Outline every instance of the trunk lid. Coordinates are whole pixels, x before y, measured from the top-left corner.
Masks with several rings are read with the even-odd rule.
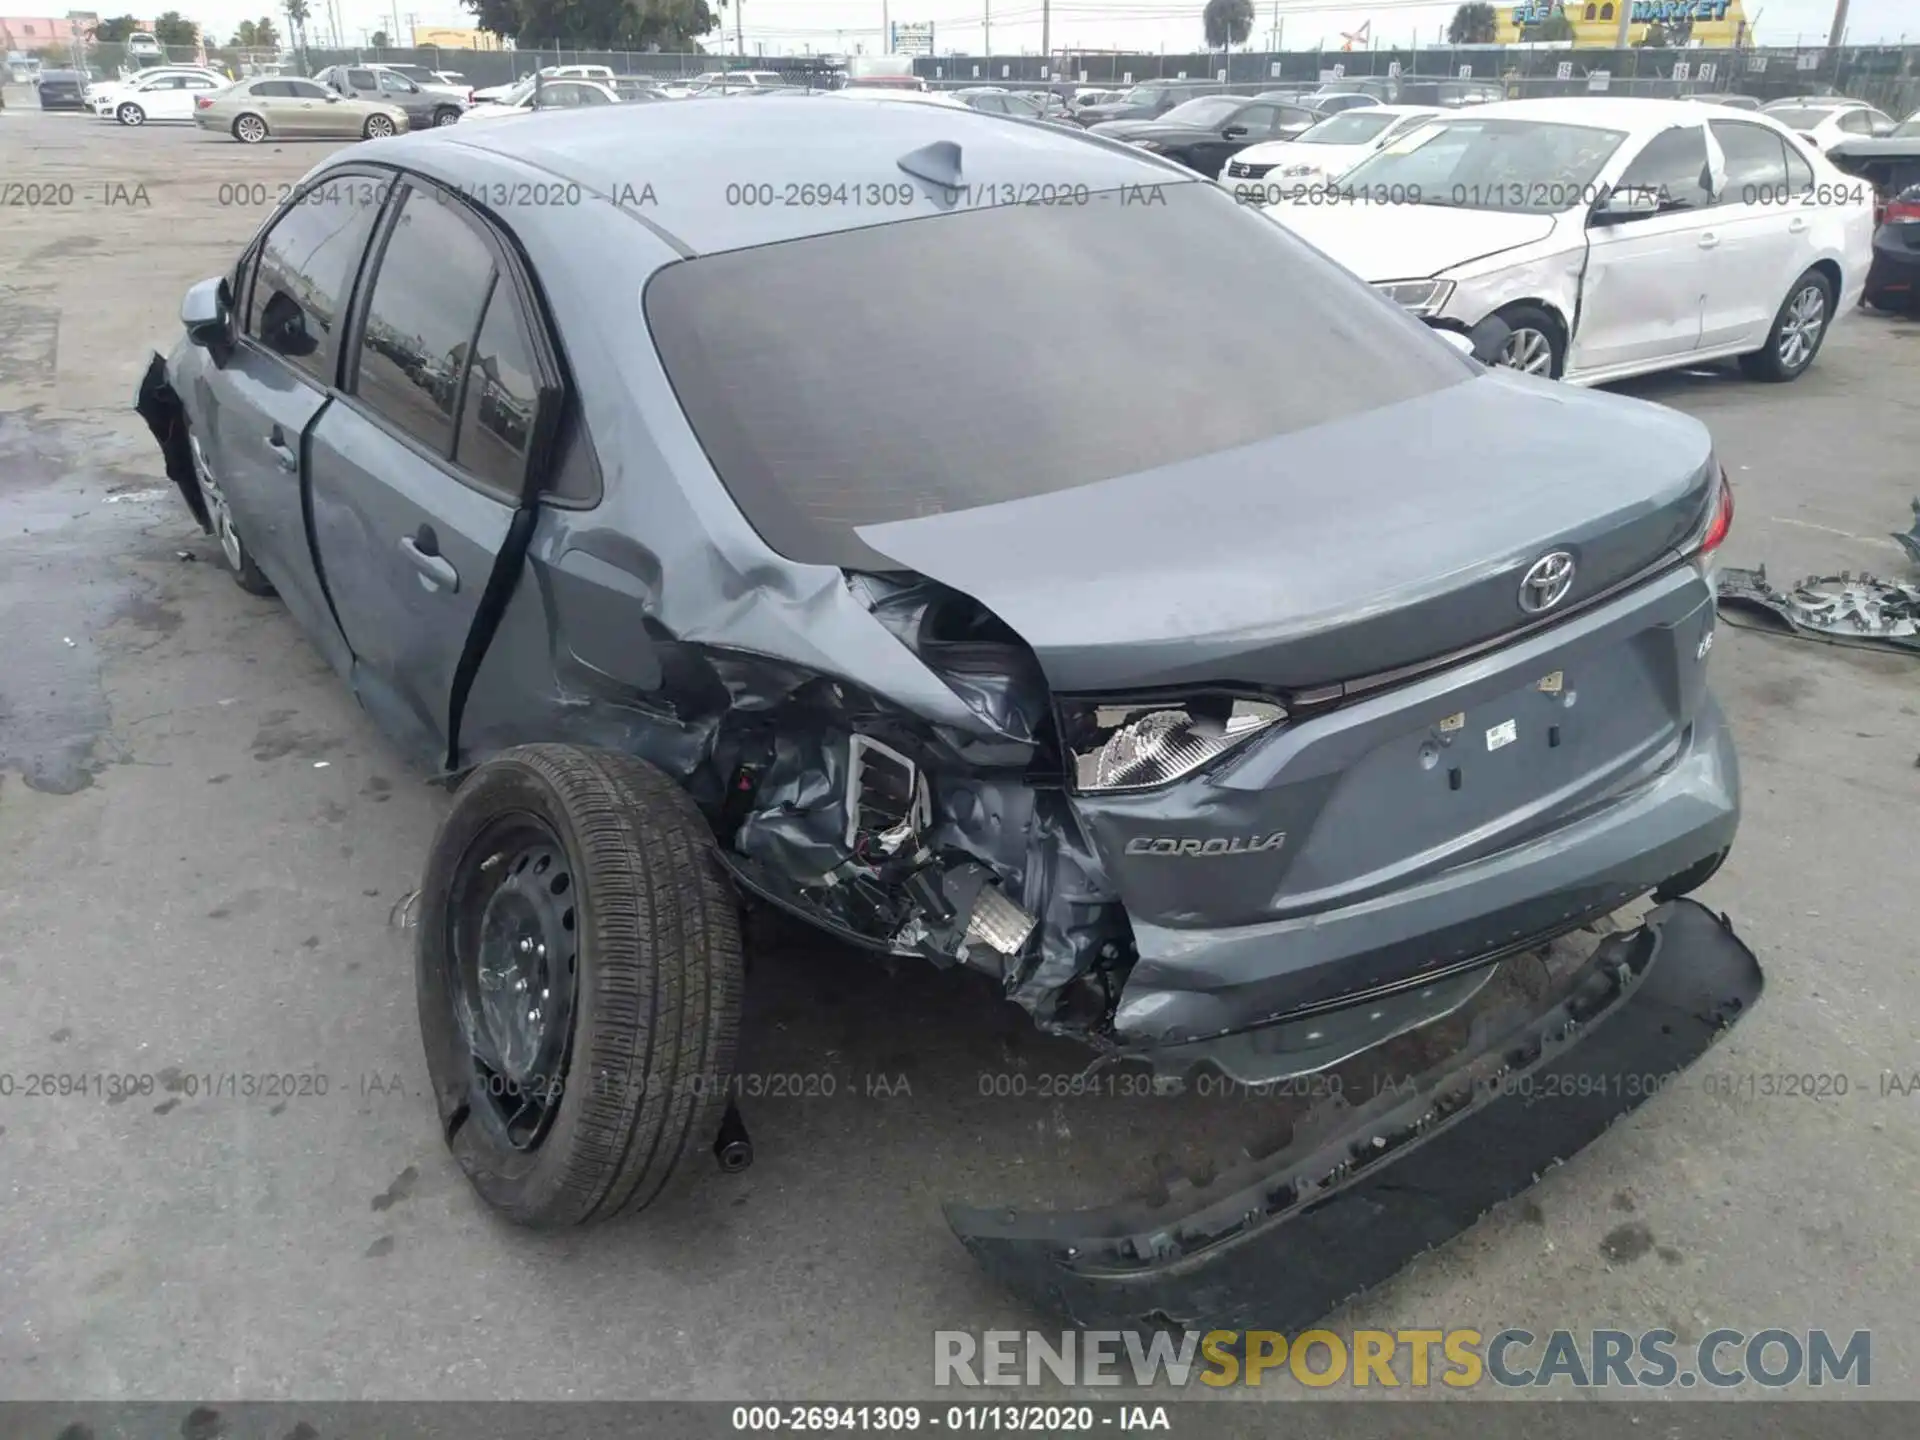
[[[1057,692],[1083,693],[1236,682],[1288,690],[1316,689],[1428,661],[1538,623],[1520,604],[1521,577],[1547,553],[1564,549],[1575,563],[1571,588],[1547,614],[1565,614],[1673,552],[1701,519],[1717,473],[1708,432],[1695,420],[1652,404],[1492,370],[1461,385],[1193,461],[1021,500],[859,528],[859,539],[885,557],[975,598],[1023,636]]]

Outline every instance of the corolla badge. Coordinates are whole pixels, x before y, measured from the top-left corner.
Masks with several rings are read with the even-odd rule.
[[[1166,837],[1136,837],[1128,841],[1125,850],[1128,855],[1182,856],[1209,858],[1220,856],[1259,853],[1276,849],[1284,844],[1287,832],[1273,832],[1265,835],[1214,837],[1206,839]]]
[[[1574,557],[1566,551],[1555,551],[1539,558],[1526,571],[1520,584],[1519,597],[1520,608],[1526,613],[1537,614],[1550,610],[1561,602],[1571,589],[1575,572]]]

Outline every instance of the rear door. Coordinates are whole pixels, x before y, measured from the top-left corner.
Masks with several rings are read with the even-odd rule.
[[[1786,143],[1779,133],[1763,125],[1730,117],[1712,119],[1708,126],[1724,157],[1725,177],[1713,206],[1711,231],[1719,243],[1709,251],[1711,266],[1700,346],[1704,350],[1750,341],[1756,346],[1762,343],[1792,280],[1800,273],[1810,220],[1789,184]]]
[[[380,211],[381,187],[373,173],[333,170],[292,200],[264,229],[235,274],[236,347],[225,366],[207,369],[194,400],[196,461],[223,491],[245,543],[302,626],[338,669],[346,669],[345,652],[308,544],[302,488],[310,459],[309,431],[329,402],[348,301]]]
[[[338,103],[330,100],[328,90],[316,82],[297,78],[267,82],[274,88],[270,102],[269,124],[276,124],[283,134],[309,136],[325,135],[335,127],[331,113],[340,110]],[[358,123],[352,122],[353,133],[357,133]],[[256,85],[255,94],[259,93],[262,87]]]
[[[1652,195],[1659,207],[1650,213],[1613,217],[1591,216],[1587,231],[1589,253],[1569,367],[1590,370],[1683,357],[1698,348],[1714,244],[1705,128],[1695,121],[1672,127],[1653,137],[1626,168],[1614,189]]]
[[[491,570],[519,501],[537,390],[526,300],[485,223],[457,199],[415,180],[399,200],[356,304],[342,400],[325,416],[314,436],[312,498],[316,545],[355,664],[354,688],[384,729],[420,754],[443,751],[452,681]]]

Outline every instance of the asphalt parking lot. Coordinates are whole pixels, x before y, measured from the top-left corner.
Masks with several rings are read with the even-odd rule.
[[[983,1074],[1066,1074],[1085,1062],[967,977],[879,967],[828,949],[780,950],[754,969],[743,1066],[811,1092],[749,1103],[757,1163],[741,1177],[709,1173],[645,1221],[559,1237],[516,1232],[484,1211],[440,1142],[420,1051],[404,908],[445,796],[407,772],[277,604],[241,593],[172,490],[130,402],[150,350],[173,345],[182,290],[226,267],[287,184],[332,151],[329,144],[242,146],[184,128],[119,126],[25,109],[17,86],[0,127],[0,645],[0,1077],[15,1077],[0,1101],[0,1395],[9,1398],[714,1398],[932,1395],[932,1331],[1030,1326],[945,1231],[940,1200],[1100,1189],[1177,1148],[1150,1107],[981,1094]],[[1713,1327],[1873,1330],[1873,1393],[1920,1398],[1909,1275],[1920,1267],[1920,1089],[1912,972],[1920,908],[1910,860],[1920,785],[1920,664],[1722,628],[1712,670],[1741,746],[1747,809],[1738,847],[1702,897],[1729,914],[1768,972],[1767,998],[1701,1070],[1465,1236],[1333,1317],[1333,1328],[1671,1328],[1694,1341]],[[1728,368],[1635,382],[1629,390],[1712,426],[1739,501],[1726,561],[1789,576],[1842,570],[1908,573],[1893,541],[1920,486],[1920,323],[1850,316],[1800,383],[1764,387]],[[137,1077],[126,1093],[27,1094],[28,1076]],[[1819,1098],[1781,1095],[1774,1076],[1822,1077]]]

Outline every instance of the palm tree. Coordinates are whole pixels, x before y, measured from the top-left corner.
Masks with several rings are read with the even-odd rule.
[[[1255,18],[1252,0],[1207,0],[1203,13],[1204,40],[1210,49],[1224,49],[1231,45],[1243,44],[1249,37]]]
[[[1461,4],[1456,10],[1447,27],[1447,38],[1450,44],[1459,45],[1495,44],[1497,29],[1497,18],[1493,5],[1482,0],[1476,2]]]

